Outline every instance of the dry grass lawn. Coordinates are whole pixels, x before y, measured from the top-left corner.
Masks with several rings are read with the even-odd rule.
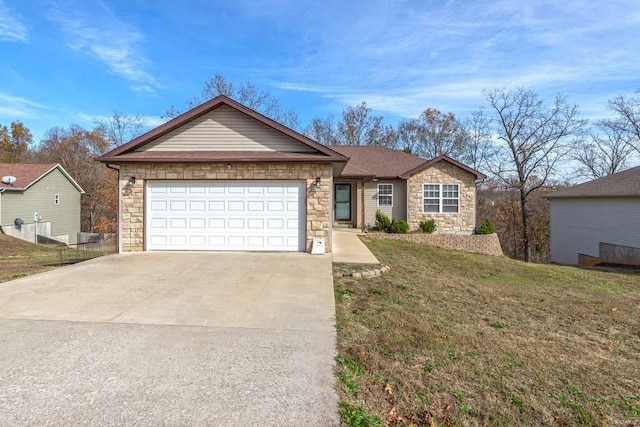
[[[58,247],[49,245],[35,244],[0,233],[0,283],[49,270],[63,265],[103,255],[101,252],[96,252],[77,250],[66,247]]]
[[[347,278],[335,279],[338,335],[338,386],[341,397],[341,414],[346,425],[490,426],[565,426],[582,425],[640,426],[640,274],[636,271],[609,271],[545,265],[531,265],[501,257],[494,257],[451,251],[403,241],[370,241],[364,240],[382,263],[391,266],[391,270],[378,278],[356,280]]]

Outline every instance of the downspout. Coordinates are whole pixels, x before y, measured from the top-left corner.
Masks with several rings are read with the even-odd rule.
[[[108,163],[104,164],[110,169],[118,171],[118,180],[117,184],[118,192],[118,210],[117,219],[118,223],[116,239],[117,239],[118,254],[122,254],[122,241],[121,237],[122,233],[122,224],[121,220],[122,204],[121,195],[122,193],[120,187],[120,177],[121,179],[120,173],[121,171],[119,166],[115,167]]]

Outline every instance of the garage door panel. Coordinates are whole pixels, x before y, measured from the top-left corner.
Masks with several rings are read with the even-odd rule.
[[[284,210],[284,202],[280,201],[268,201],[267,204],[267,212],[283,212]]]
[[[300,220],[304,215],[304,203],[305,188],[302,183],[290,181],[275,182],[271,181],[256,182],[238,181],[147,181],[147,250],[244,250],[297,251],[304,250],[304,222]]]
[[[169,242],[168,242],[171,247],[184,248],[186,247],[186,236],[184,235],[170,235],[169,238]]]
[[[247,221],[247,228],[251,230],[264,230],[265,226],[265,220],[261,218],[249,218]]]
[[[247,210],[250,212],[263,212],[265,208],[265,204],[264,201],[261,201],[251,200],[247,202]]]
[[[189,228],[192,230],[206,230],[206,219],[204,218],[190,218],[189,221]]]
[[[153,201],[150,203],[150,207],[151,211],[162,212],[166,211],[167,209],[167,202],[163,201]]]
[[[169,228],[172,229],[179,229],[184,230],[188,227],[186,227],[186,222],[187,222],[185,218],[171,218],[169,222]]]
[[[245,227],[245,223],[244,219],[240,218],[230,218],[227,220],[228,228],[231,229],[244,229]]]
[[[212,212],[224,212],[225,210],[225,204],[224,200],[217,200],[215,201],[209,201],[208,204],[208,210]]]
[[[179,184],[175,183],[170,185],[169,189],[169,193],[172,194],[186,194],[187,191],[186,184]]]
[[[272,230],[283,230],[284,228],[284,220],[282,219],[277,218],[267,219],[267,229]]]
[[[172,212],[186,212],[187,208],[187,204],[186,201],[182,200],[171,200],[169,203],[169,210]]]
[[[208,228],[212,230],[224,230],[226,222],[224,218],[210,218],[208,221]]]
[[[204,212],[206,209],[206,202],[203,200],[193,200],[189,201],[189,211],[192,212],[196,212],[200,211]]]
[[[245,201],[232,200],[227,202],[227,210],[230,212],[243,212],[245,209]]]

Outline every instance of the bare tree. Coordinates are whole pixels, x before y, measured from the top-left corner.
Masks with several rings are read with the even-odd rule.
[[[458,121],[453,113],[444,113],[434,108],[427,108],[418,118],[401,121],[398,126],[398,142],[399,148],[419,156],[430,159],[444,154],[457,159],[462,159],[467,143],[467,134],[462,124]]]
[[[463,123],[467,134],[466,144],[463,155],[460,160],[464,163],[473,168],[480,171],[488,169],[488,161],[494,156],[495,148],[491,132],[491,119],[488,113],[485,109],[481,108],[472,112]]]
[[[530,262],[532,258],[531,251],[531,216],[529,203],[531,194],[545,185],[554,175],[560,162],[567,158],[571,138],[579,134],[584,126],[584,121],[579,119],[577,106],[568,103],[566,97],[557,95],[552,106],[547,107],[535,92],[521,88],[511,90],[499,89],[483,92],[491,107],[493,118],[493,132],[497,137],[499,142],[490,164],[490,170],[505,186],[515,188],[518,192],[522,223],[522,237],[525,261]]]
[[[143,117],[138,114],[131,116],[116,110],[112,110],[112,115],[108,118],[96,120],[94,122],[96,131],[100,132],[109,144],[109,149],[112,149],[129,141],[140,135],[144,129],[145,123]]]
[[[396,134],[392,127],[383,123],[383,117],[372,115],[372,109],[368,106],[366,102],[362,102],[355,106],[350,106],[344,109],[342,113],[342,118],[337,127],[337,145],[355,146],[372,145],[395,146],[396,138]]]
[[[615,121],[614,123],[619,126],[619,131],[624,133],[628,143],[637,153],[640,153],[640,99],[634,98],[629,98],[622,96],[609,100],[609,108],[618,116],[619,120]]]
[[[224,95],[270,118],[279,122],[292,129],[298,129],[299,125],[299,120],[297,115],[294,110],[283,108],[278,100],[268,91],[259,89],[255,84],[248,80],[238,85],[231,82],[221,73],[217,73],[204,83],[201,94],[192,98],[187,104],[190,109],[219,95]],[[177,116],[182,113],[174,106],[172,106],[164,113],[163,118],[172,118]]]
[[[595,179],[616,173],[626,168],[630,155],[633,153],[634,149],[628,138],[628,133],[624,131],[625,123],[621,123],[621,119],[615,119],[613,120],[603,120],[597,123],[595,128],[589,138],[578,143],[575,148],[571,153],[571,158],[576,161],[578,165],[576,173],[589,179]]]
[[[314,118],[310,124],[304,129],[303,133],[310,138],[326,146],[338,145],[337,125],[334,116],[330,115],[325,118]]]

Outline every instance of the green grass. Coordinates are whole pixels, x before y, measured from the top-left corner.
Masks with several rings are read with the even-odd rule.
[[[640,303],[640,274],[634,272],[527,264],[501,257],[494,257],[451,251],[403,241],[370,241],[364,240],[382,263],[391,267],[382,277],[363,280],[344,278],[335,280],[338,336],[337,371],[343,421],[346,425],[377,425],[378,420],[397,425],[438,426],[476,425],[507,426],[544,425],[552,426],[623,425],[640,425],[640,323],[637,316]]]
[[[31,243],[0,233],[0,283],[53,269],[62,265],[70,264],[104,255],[104,252],[79,250],[65,246],[58,246],[38,244]]]

